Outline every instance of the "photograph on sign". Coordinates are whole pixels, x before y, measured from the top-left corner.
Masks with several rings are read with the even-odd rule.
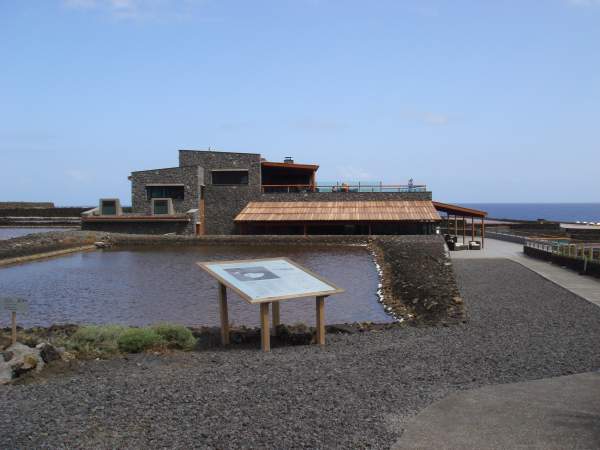
[[[270,299],[293,298],[318,295],[329,295],[344,292],[333,284],[322,279],[316,275],[285,258],[244,261],[233,261],[197,263],[222,282],[235,290],[250,302],[258,302]]]

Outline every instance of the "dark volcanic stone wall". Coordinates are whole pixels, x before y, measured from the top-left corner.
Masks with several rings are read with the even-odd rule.
[[[215,152],[180,150],[179,159],[181,166],[198,165],[204,169],[205,189],[205,230],[206,234],[218,235],[235,234],[235,228],[234,219],[248,202],[257,200],[260,196],[261,190],[261,162],[259,154],[245,153]],[[211,171],[216,169],[247,169],[249,174],[248,185],[212,185]]]
[[[457,286],[452,264],[442,236],[377,236],[371,243],[379,261],[382,261],[384,295],[386,304],[398,315],[404,317],[411,316],[412,322],[420,324],[456,323],[466,319],[464,305]]]
[[[115,221],[109,222],[90,222],[82,221],[82,230],[115,233],[125,233],[145,235],[161,235],[173,233],[178,234],[193,234],[195,223],[189,222],[119,222]]]
[[[177,167],[171,168],[134,172],[131,174],[132,190],[132,207],[133,213],[138,214],[151,215],[151,201],[147,199],[146,185],[151,184],[185,184],[184,200],[173,200],[173,205],[176,213],[185,213],[191,209],[199,208],[200,186],[203,182],[203,172],[201,168],[195,167]]]

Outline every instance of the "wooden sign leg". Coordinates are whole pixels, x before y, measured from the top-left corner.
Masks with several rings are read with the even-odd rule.
[[[16,312],[12,310],[11,315],[12,335],[12,344],[16,344],[17,340],[17,335],[16,316]]]
[[[222,345],[229,345],[230,343],[229,321],[228,316],[227,291],[226,287],[223,283],[219,283],[219,302],[220,308],[221,330],[221,337]]]
[[[272,305],[272,325],[274,332],[275,336],[277,333],[276,329],[279,324],[280,326],[280,302],[273,302]]]
[[[265,353],[270,351],[270,339],[269,316],[269,303],[265,302],[260,304],[261,331],[262,349]]]
[[[316,340],[318,345],[325,345],[325,296],[317,296],[316,299],[316,325],[317,331],[316,335],[317,339]]]

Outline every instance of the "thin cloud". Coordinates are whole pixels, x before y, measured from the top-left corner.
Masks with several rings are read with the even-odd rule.
[[[71,9],[101,12],[117,19],[143,20],[144,19],[179,19],[187,17],[192,13],[194,8],[205,0],[63,0],[63,6]]]
[[[295,122],[291,125],[295,128],[306,131],[313,131],[328,132],[335,131],[346,128],[346,124],[335,120],[323,119],[304,119]]]
[[[356,182],[361,181],[371,181],[374,179],[373,175],[364,169],[352,166],[340,166],[336,168],[336,171],[341,180],[348,182],[348,181],[352,181]]]
[[[600,6],[600,0],[566,0],[566,3],[572,6],[579,7],[587,7]]]
[[[410,111],[402,113],[402,118],[405,120],[420,122],[427,125],[436,126],[444,126],[450,123],[450,118],[447,114],[432,112],[424,112]]]

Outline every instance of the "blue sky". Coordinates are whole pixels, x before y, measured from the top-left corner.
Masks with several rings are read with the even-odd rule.
[[[92,205],[101,197],[119,196],[125,205],[130,203],[128,175],[133,170],[175,166],[179,148],[257,152],[274,161],[292,155],[299,162],[319,163],[321,180],[381,180],[386,183],[405,183],[410,177],[431,187],[436,200],[460,202],[600,202],[600,0],[250,0],[0,0],[0,200],[52,201],[61,205]]]

